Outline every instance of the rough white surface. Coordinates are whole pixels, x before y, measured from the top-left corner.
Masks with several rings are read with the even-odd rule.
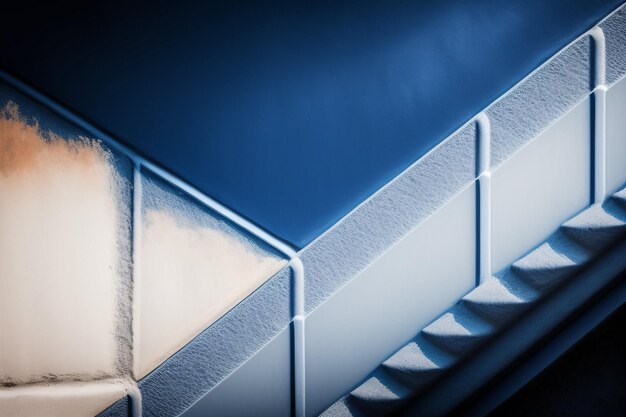
[[[496,168],[560,117],[568,112],[589,94],[591,82],[590,37],[585,36],[561,52],[489,107],[486,111],[491,123],[492,140],[491,145],[491,166]]]
[[[564,117],[560,119],[492,173],[492,269],[498,271],[527,252],[557,229],[562,222],[587,206],[590,200],[590,100],[586,99]]]
[[[10,103],[1,113],[0,124],[0,241],[0,382],[13,383],[60,379],[83,379],[114,374],[118,371],[116,335],[119,271],[118,230],[122,222],[119,216],[117,194],[118,179],[109,161],[109,155],[98,143],[84,139],[68,140],[42,132],[34,122],[28,123],[20,117],[16,106]]]
[[[140,273],[135,282],[136,299],[135,319],[137,323],[135,338],[135,378],[143,377],[252,292],[284,266],[287,262],[274,254],[265,251],[227,222],[217,219],[193,204],[191,200],[168,190],[152,180],[145,180],[143,186],[147,204],[142,213],[143,217],[140,250]]]
[[[611,85],[621,79],[626,72],[626,8],[623,7],[600,24],[600,26],[604,32],[606,40],[606,76],[607,84]]]
[[[126,391],[122,383],[113,381],[109,382],[100,381],[88,383],[67,383],[32,385],[0,389],[0,416],[5,417],[91,417],[96,415],[108,406],[126,395]]]
[[[607,188],[607,193],[612,193],[622,188],[626,180],[626,80],[623,79],[615,84],[607,91],[606,136],[606,164],[607,176],[606,180]]]

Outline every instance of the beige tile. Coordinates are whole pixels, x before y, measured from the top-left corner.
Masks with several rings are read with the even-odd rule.
[[[249,237],[222,220],[210,214],[186,199],[151,181],[146,181],[144,187],[147,205],[144,209],[141,236],[139,272],[136,286],[135,377],[143,377],[252,292],[284,266],[286,261],[256,245]]]
[[[10,388],[0,388],[0,416],[5,417],[90,417],[96,415],[127,394],[122,382],[111,382],[67,383],[62,383],[51,385],[34,385]]]
[[[46,138],[36,125],[29,124],[19,117],[15,106],[9,105],[0,116],[0,239],[0,381],[17,382],[34,381],[65,374],[80,375],[108,375],[116,372],[115,325],[118,277],[118,230],[121,224],[117,208],[117,177],[109,162],[107,152],[97,143],[86,140],[67,141],[55,136]]]

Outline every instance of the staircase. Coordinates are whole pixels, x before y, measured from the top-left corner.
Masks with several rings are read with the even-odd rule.
[[[565,223],[542,244],[523,257],[481,284],[465,296],[454,306],[422,330],[416,337],[385,361],[360,385],[325,411],[321,416],[352,416],[357,417],[390,415],[397,412],[412,399],[417,397],[487,342],[528,309],[539,303],[566,281],[582,271],[608,248],[620,241],[626,234],[626,188],[613,195],[603,203],[593,205]]]

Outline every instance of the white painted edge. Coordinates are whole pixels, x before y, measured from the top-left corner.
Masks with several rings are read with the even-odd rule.
[[[592,40],[593,44],[593,58],[592,68],[594,76],[594,87],[606,84],[606,42],[604,32],[599,26],[596,26],[588,32],[588,33]]]
[[[476,117],[478,148],[478,178],[477,178],[479,194],[477,200],[477,210],[479,214],[477,218],[477,225],[476,229],[478,234],[477,250],[478,254],[477,264],[478,275],[476,284],[478,285],[490,278],[492,273],[491,262],[491,174],[490,170],[491,136],[491,132],[490,121],[486,113],[482,112]]]
[[[136,381],[130,379],[124,381],[124,387],[129,398],[130,402],[130,411],[132,417],[142,417],[142,399],[141,392],[138,387]]]
[[[604,201],[607,195],[606,186],[606,98],[607,88],[604,84],[595,88],[592,94],[594,116],[593,114],[594,125],[593,128],[592,145],[594,152],[594,156],[592,178],[592,182],[594,189],[593,201],[596,203]]]
[[[475,117],[477,126],[478,136],[478,174],[489,171],[490,167],[491,139],[491,127],[489,118],[486,113],[482,112]]]
[[[132,371],[133,377],[136,379],[139,374],[139,362],[138,358],[140,349],[140,326],[138,313],[141,307],[141,301],[138,295],[138,288],[141,275],[141,256],[140,254],[142,242],[142,189],[141,168],[140,164],[136,163],[133,168],[133,195],[132,220],[133,228],[132,232],[133,236],[132,247],[132,294],[132,322],[131,326],[133,346]]]
[[[294,283],[294,300],[293,311],[294,317],[293,321],[294,325],[293,341],[294,367],[293,371],[294,379],[294,385],[293,389],[294,393],[295,411],[296,417],[304,417],[306,411],[305,366],[306,362],[305,357],[305,296],[304,267],[300,259],[296,256],[291,259],[289,265],[293,273]]]
[[[478,262],[478,280],[477,285],[484,282],[492,276],[491,253],[491,172],[484,172],[478,177],[479,193],[479,200],[478,202],[480,214],[478,220],[479,240],[478,249],[479,253]]]

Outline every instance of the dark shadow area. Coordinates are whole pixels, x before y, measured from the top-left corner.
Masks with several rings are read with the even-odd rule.
[[[626,305],[622,305],[616,312],[572,347],[560,358],[542,372],[518,392],[489,414],[490,417],[543,416],[626,416],[626,314]]]

